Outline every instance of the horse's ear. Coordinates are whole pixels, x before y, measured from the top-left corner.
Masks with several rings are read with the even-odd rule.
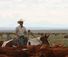
[[[48,38],[50,35],[49,33]]]
[[[48,37],[46,35],[45,33],[45,37]]]

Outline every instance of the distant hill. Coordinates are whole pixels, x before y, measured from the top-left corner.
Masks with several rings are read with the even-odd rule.
[[[32,32],[36,33],[40,32],[38,33],[68,33],[68,30],[32,30]]]
[[[36,33],[68,33],[68,30],[31,30],[31,32]],[[14,32],[14,30],[0,30],[0,32]]]
[[[39,33],[37,32],[42,33],[68,33],[68,29],[66,28],[67,29],[62,28],[64,29],[55,28],[43,27],[26,27],[27,31],[29,29],[32,31],[30,32]],[[13,27],[0,27],[0,32],[14,32],[15,28]]]

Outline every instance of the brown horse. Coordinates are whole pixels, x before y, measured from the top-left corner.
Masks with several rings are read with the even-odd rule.
[[[50,35],[46,36],[46,33],[44,37],[43,35],[40,39],[41,40],[43,44],[47,44],[50,45],[49,42],[48,38],[49,36]]]

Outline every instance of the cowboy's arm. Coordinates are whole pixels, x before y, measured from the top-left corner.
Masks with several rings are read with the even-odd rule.
[[[17,26],[14,32],[15,35],[19,36],[19,34],[17,34],[18,30]]]
[[[13,33],[18,36],[20,36],[16,33]]]

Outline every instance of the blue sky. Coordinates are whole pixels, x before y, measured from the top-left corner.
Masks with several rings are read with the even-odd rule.
[[[62,28],[68,27],[68,0],[0,0],[0,27],[15,27],[19,25],[18,23],[17,25],[17,21],[20,19],[21,19],[25,20],[24,25],[26,27],[64,27]]]

